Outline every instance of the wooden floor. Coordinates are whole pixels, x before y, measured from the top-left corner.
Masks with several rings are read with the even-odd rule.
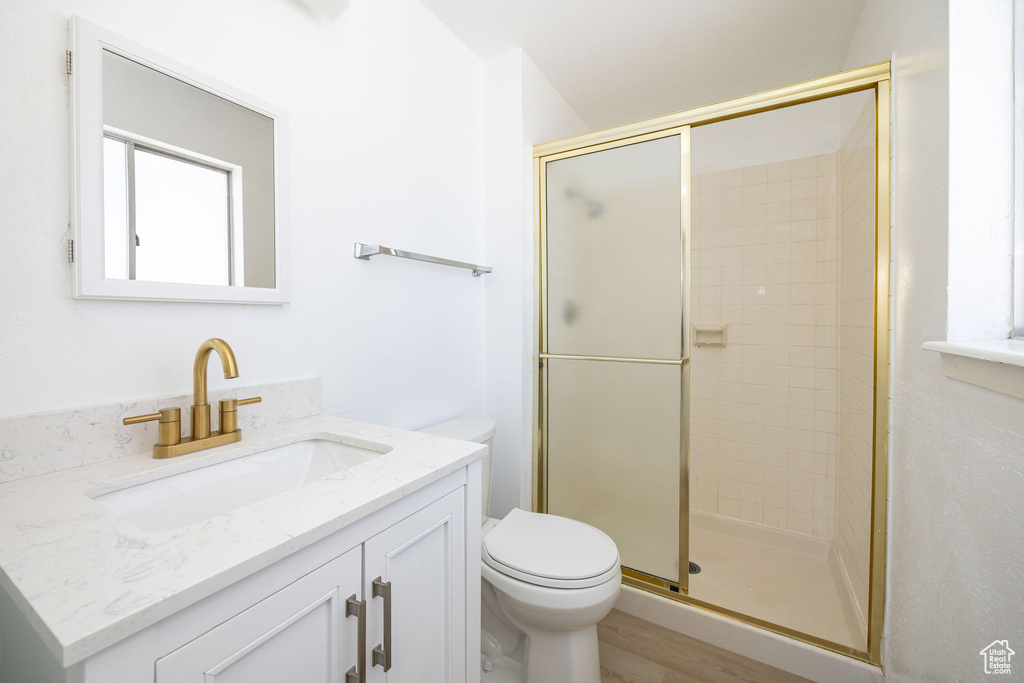
[[[808,680],[664,628],[614,609],[598,626],[602,683],[678,683],[689,682],[734,683],[745,681],[752,683],[796,683]]]

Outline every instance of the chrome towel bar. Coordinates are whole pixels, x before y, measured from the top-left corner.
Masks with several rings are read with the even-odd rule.
[[[358,259],[367,260],[372,256],[385,255],[472,270],[472,275],[475,277],[492,272],[490,267],[406,251],[380,245],[366,244],[356,242],[354,246],[354,257]]]

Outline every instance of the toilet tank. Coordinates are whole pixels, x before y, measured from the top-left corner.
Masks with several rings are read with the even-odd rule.
[[[489,417],[461,417],[419,430],[428,434],[487,445],[487,452],[482,459],[482,487],[483,491],[482,506],[482,521],[488,517],[491,487],[491,476],[492,446],[495,429],[495,422]]]

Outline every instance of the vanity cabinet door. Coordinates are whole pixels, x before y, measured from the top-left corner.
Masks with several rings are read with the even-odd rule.
[[[460,488],[368,540],[364,545],[364,594],[367,598],[368,632],[368,683],[464,683],[466,679],[466,633],[465,488]],[[387,612],[390,607],[390,642],[386,632]],[[390,657],[390,669],[385,673],[384,666]]]
[[[346,599],[353,594],[361,599],[361,548],[357,547],[282,589],[156,662],[156,683],[246,683],[263,682],[342,683],[347,670],[355,664],[358,629],[358,617],[346,617]]]

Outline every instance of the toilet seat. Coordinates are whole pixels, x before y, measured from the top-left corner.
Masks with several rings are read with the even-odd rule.
[[[610,537],[590,525],[567,518],[513,509],[504,519],[485,532],[482,545],[482,559],[489,567],[506,576],[534,585],[555,588],[585,588],[599,585],[619,576],[619,558],[616,546]]]

